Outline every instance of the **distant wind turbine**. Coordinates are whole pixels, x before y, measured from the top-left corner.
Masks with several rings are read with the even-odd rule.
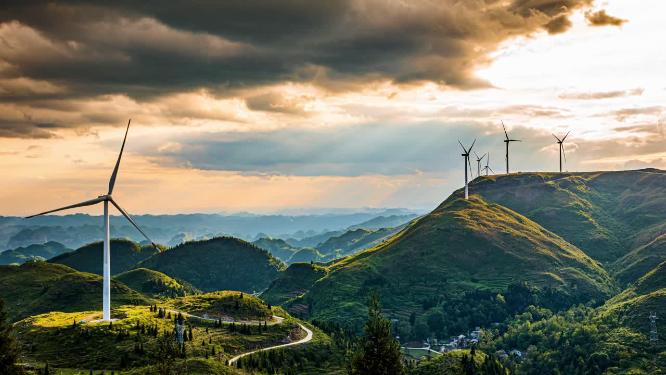
[[[485,171],[485,175],[488,176],[488,171],[490,171],[494,173],[494,171],[489,167],[489,163],[490,155],[491,154],[487,153],[486,164],[486,166],[481,170]]]
[[[566,157],[565,150],[563,146],[563,144],[570,132],[567,132],[565,136],[561,139],[553,134],[559,146],[559,170],[561,174],[562,172],[562,160],[564,156],[564,160],[566,163]]]
[[[104,240],[103,265],[103,321],[111,321],[110,306],[110,238],[109,215],[109,202],[114,205],[123,216],[155,247],[157,247],[153,241],[146,235],[127,212],[122,208],[118,204],[112,197],[112,193],[114,188],[115,183],[131,120],[128,123],[125,135],[117,161],[114,168],[109,182],[108,193],[104,195],[101,195],[96,198],[79,203],[29,216],[26,219],[51,213],[69,209],[94,205],[103,202],[104,218],[104,231],[105,235]]]
[[[509,174],[509,143],[512,142],[521,142],[521,140],[514,139],[510,139],[506,130],[505,126],[502,120],[502,124],[505,135],[505,140],[504,140],[506,152],[505,158],[506,156],[506,173]]]
[[[477,177],[480,177],[481,173],[481,162],[487,154],[487,153],[483,155],[480,158],[476,152],[474,152],[475,158],[476,156],[477,168]]]
[[[475,139],[469,148],[470,149],[466,149],[460,141],[458,141],[460,145],[463,150],[463,154],[462,155],[460,155],[464,157],[465,179],[465,199],[468,199],[468,167],[469,165],[469,170],[471,174],[471,164],[469,159],[470,153],[471,152],[476,140]]]

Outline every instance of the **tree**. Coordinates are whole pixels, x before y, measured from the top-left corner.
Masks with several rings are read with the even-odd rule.
[[[359,348],[352,358],[351,369],[351,374],[366,375],[395,375],[404,374],[405,370],[402,362],[399,343],[391,336],[391,322],[382,316],[380,304],[378,295],[374,293],[370,296],[368,305],[369,309],[368,314],[368,319],[364,328],[364,334],[359,344]]]
[[[13,327],[7,320],[7,315],[4,309],[4,301],[0,298],[0,374],[13,375],[23,373],[16,364],[18,357],[18,348],[13,335]]]

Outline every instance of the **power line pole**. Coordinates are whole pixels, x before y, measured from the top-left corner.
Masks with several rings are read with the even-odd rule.
[[[650,322],[650,343],[654,345],[657,343],[658,339],[658,335],[656,321],[658,319],[656,313],[652,312],[651,312],[649,316]]]

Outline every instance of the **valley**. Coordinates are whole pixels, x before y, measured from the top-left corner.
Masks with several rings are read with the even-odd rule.
[[[164,366],[188,373],[343,374],[348,349],[356,346],[366,320],[368,298],[377,294],[393,335],[403,347],[436,347],[435,352],[403,350],[408,374],[460,373],[463,356],[478,368],[502,368],[515,374],[560,373],[570,373],[574,367],[586,369],[581,373],[654,374],[666,367],[665,347],[662,340],[650,341],[650,314],[666,315],[666,255],[661,246],[666,231],[666,172],[655,170],[562,174],[516,174],[475,178],[469,185],[469,200],[457,190],[430,213],[419,217],[379,217],[335,231],[300,238],[262,236],[251,242],[228,236],[154,247],[126,239],[111,240],[111,275],[112,324],[100,322],[102,279],[102,243],[94,242],[73,250],[52,242],[31,245],[0,253],[13,264],[0,266],[0,294],[9,321],[13,324],[24,368],[35,372],[47,365],[65,374],[100,370],[132,374],[154,373]],[[182,345],[173,343],[174,319],[181,315],[190,337]],[[478,340],[454,347],[437,344],[474,331]],[[666,330],[664,320],[655,320],[658,331]],[[564,341],[576,347],[570,351],[561,349]]]

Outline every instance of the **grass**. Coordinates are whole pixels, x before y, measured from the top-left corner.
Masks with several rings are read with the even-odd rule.
[[[310,290],[302,296],[289,300],[289,306],[305,306],[312,318],[359,326],[365,314],[365,299],[370,290],[380,290],[383,305],[390,317],[406,321],[412,311],[420,310],[421,300],[440,296],[444,299],[466,290],[483,289],[502,291],[512,282],[525,281],[535,286],[561,289],[584,300],[605,300],[615,291],[613,281],[603,268],[579,249],[524,216],[504,207],[486,202],[480,196],[472,196],[469,201],[453,196],[433,212],[421,218],[398,235],[380,246],[340,260],[328,266],[315,282],[305,279],[302,285],[312,284]],[[298,282],[280,279],[264,295],[282,299],[290,293],[284,285],[300,286]]]
[[[41,262],[29,262],[19,266],[0,266],[0,297],[7,301],[6,306],[10,319],[14,321],[30,316],[51,311],[62,311],[71,312],[92,309],[101,309],[102,299],[102,278],[94,274],[77,271],[64,265]],[[131,289],[118,281],[112,280],[111,287],[111,299],[114,306],[125,304],[150,304],[153,300]]]
[[[157,298],[170,298],[200,293],[200,291],[187,283],[176,280],[160,272],[143,268],[140,268],[125,272],[116,276],[115,279],[123,283],[133,289],[147,295]]]
[[[118,371],[134,369],[135,373],[150,370],[150,366],[155,365],[156,338],[149,332],[142,333],[138,327],[156,327],[160,335],[173,329],[173,318],[158,318],[156,313],[151,312],[148,306],[121,306],[113,310],[112,315],[117,320],[111,324],[91,321],[100,317],[100,313],[96,311],[66,313],[58,312],[39,315],[22,320],[15,325],[18,340],[21,345],[23,356],[22,361],[39,368],[48,361],[50,367],[73,369],[84,371],[105,369]],[[196,360],[191,365],[197,364],[203,368],[223,366],[226,360],[236,354],[255,348],[278,344],[293,331],[299,331],[295,320],[288,318],[282,324],[270,325],[260,332],[258,327],[251,328],[251,333],[242,333],[230,330],[230,325],[224,324],[221,328],[209,323],[194,319],[188,320],[185,325],[192,328],[193,340],[185,343],[189,361]],[[146,353],[135,353],[135,345],[141,342]],[[85,319],[87,323],[78,323]]]
[[[183,297],[170,300],[164,305],[180,311],[186,311],[195,315],[200,316],[206,315],[212,318],[230,318],[236,320],[265,320],[270,318],[272,314],[271,310],[265,302],[254,296],[235,291],[220,291],[209,293]]]

